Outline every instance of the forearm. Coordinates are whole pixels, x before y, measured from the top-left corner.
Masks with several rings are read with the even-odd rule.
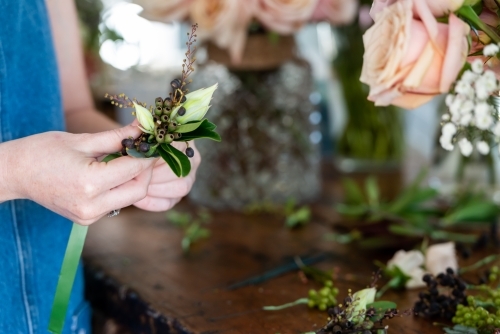
[[[13,154],[16,150],[16,145],[19,140],[14,140],[8,142],[0,143],[0,156],[2,156],[0,164],[0,203],[5,201],[17,199],[22,197],[16,189],[17,179],[17,175],[22,174],[24,170],[20,170],[20,166],[16,163],[15,159],[20,155]]]
[[[67,131],[71,133],[93,133],[102,132],[118,128],[120,125],[106,116],[100,112],[94,109],[89,108],[89,109],[76,110],[66,113],[66,123]]]

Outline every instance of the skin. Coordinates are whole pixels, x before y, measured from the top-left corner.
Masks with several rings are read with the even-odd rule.
[[[0,144],[0,155],[2,159],[0,166],[0,202],[15,199],[29,199],[79,224],[89,225],[95,222],[113,210],[131,205],[150,211],[165,211],[171,208],[187,194],[194,183],[196,171],[201,161],[200,156],[195,147],[195,156],[191,158],[192,168],[191,174],[184,178],[178,178],[164,161],[157,159],[139,159],[124,157],[106,163],[98,162],[103,156],[121,150],[121,140],[130,136],[136,137],[141,133],[135,124],[120,128],[118,124],[107,118],[95,109],[85,73],[82,48],[80,43],[76,11],[73,1],[57,0],[46,0],[49,13],[59,67],[63,102],[68,132],[47,132]],[[175,144],[178,149],[185,150],[185,144]]]

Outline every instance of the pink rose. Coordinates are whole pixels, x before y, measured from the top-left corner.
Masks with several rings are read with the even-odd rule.
[[[260,22],[267,28],[280,34],[290,34],[298,30],[306,22],[310,19],[319,0],[257,0],[257,6],[255,11],[255,15]],[[243,2],[247,0],[238,0]]]
[[[142,16],[152,20],[163,21],[168,22],[178,20],[182,20],[186,18],[193,0],[135,0],[133,1],[143,7],[144,11],[142,12]]]
[[[358,0],[320,0],[312,16],[312,21],[322,21],[326,20],[330,21],[334,25],[344,25],[352,23],[354,20],[358,11]]]
[[[414,12],[420,14],[421,9],[427,7],[430,11],[434,17],[438,17],[445,16],[451,12],[458,10],[463,4],[465,0],[419,0],[414,2]],[[398,1],[407,1],[405,0],[374,0],[372,6],[370,14],[375,21],[376,15],[382,11],[385,8],[393,4]]]
[[[427,26],[421,21],[414,18],[412,11],[413,4],[411,0],[399,1],[388,7],[378,14],[374,25],[367,31],[363,37],[365,48],[364,61],[360,80],[369,85],[370,89],[369,99],[379,106],[385,106],[391,104],[410,109],[414,108],[430,100],[437,94],[448,92],[452,84],[465,63],[468,52],[468,46],[467,37],[470,31],[470,27],[453,14],[449,14],[449,24],[434,22],[437,30],[436,37],[432,39]]]
[[[195,0],[190,9],[190,13],[191,21],[199,23],[198,37],[202,40],[210,40],[219,47],[228,50],[233,62],[237,63],[241,61],[242,56],[246,42],[248,26],[251,20],[255,4],[254,0],[237,1],[231,0]]]

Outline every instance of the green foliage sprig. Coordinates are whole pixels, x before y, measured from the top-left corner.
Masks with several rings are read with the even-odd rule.
[[[392,201],[384,201],[380,196],[379,188],[375,178],[370,177],[366,181],[363,189],[350,179],[342,180],[345,192],[345,202],[337,205],[336,210],[343,216],[350,219],[345,224],[352,230],[346,235],[329,235],[330,239],[346,243],[356,241],[362,246],[369,247],[387,246],[393,238],[384,238],[379,235],[373,238],[363,233],[363,229],[367,229],[377,224],[385,223],[384,231],[396,236],[401,236],[415,238],[419,240],[426,239],[454,241],[464,243],[473,243],[477,240],[477,236],[467,233],[450,231],[450,228],[463,228],[467,226],[482,226],[491,224],[500,212],[500,208],[483,193],[468,191],[457,193],[454,199],[446,203],[441,200],[436,189],[421,185],[425,175],[423,171],[417,178]]]
[[[188,252],[193,244],[199,241],[210,237],[210,230],[202,226],[210,222],[211,218],[210,214],[208,212],[204,211],[199,212],[198,214],[194,216],[189,213],[184,213],[176,211],[170,210],[166,216],[168,221],[173,225],[182,229],[183,231],[183,237],[181,243],[182,248],[184,252]]]

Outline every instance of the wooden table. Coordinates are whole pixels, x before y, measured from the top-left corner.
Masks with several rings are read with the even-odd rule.
[[[249,215],[227,212],[212,212],[211,238],[194,246],[189,254],[184,254],[180,247],[181,231],[167,222],[164,213],[149,213],[135,209],[126,209],[117,217],[104,219],[90,228],[84,254],[87,270],[88,297],[99,312],[117,320],[133,333],[188,333],[209,334],[228,333],[251,334],[300,333],[316,330],[326,323],[326,313],[310,309],[304,305],[273,312],[261,310],[264,305],[279,305],[307,296],[309,289],[321,287],[315,282],[304,283],[293,266],[293,258],[297,256],[317,262],[317,268],[339,270],[335,284],[341,291],[339,297],[343,299],[349,287],[354,291],[370,284],[372,272],[377,268],[372,264],[374,259],[386,261],[390,254],[357,251],[325,240],[323,236],[331,231],[331,223],[338,218],[332,209],[334,186],[328,186],[323,197],[314,206],[314,219],[308,226],[295,230],[287,230],[282,219],[269,215]],[[411,316],[390,321],[390,333],[443,333],[428,321]],[[419,291],[400,293],[388,292],[385,297],[397,302],[401,309],[411,308]],[[234,286],[246,280],[292,264],[291,270],[253,285]],[[195,211],[195,205],[182,203],[179,210]]]

